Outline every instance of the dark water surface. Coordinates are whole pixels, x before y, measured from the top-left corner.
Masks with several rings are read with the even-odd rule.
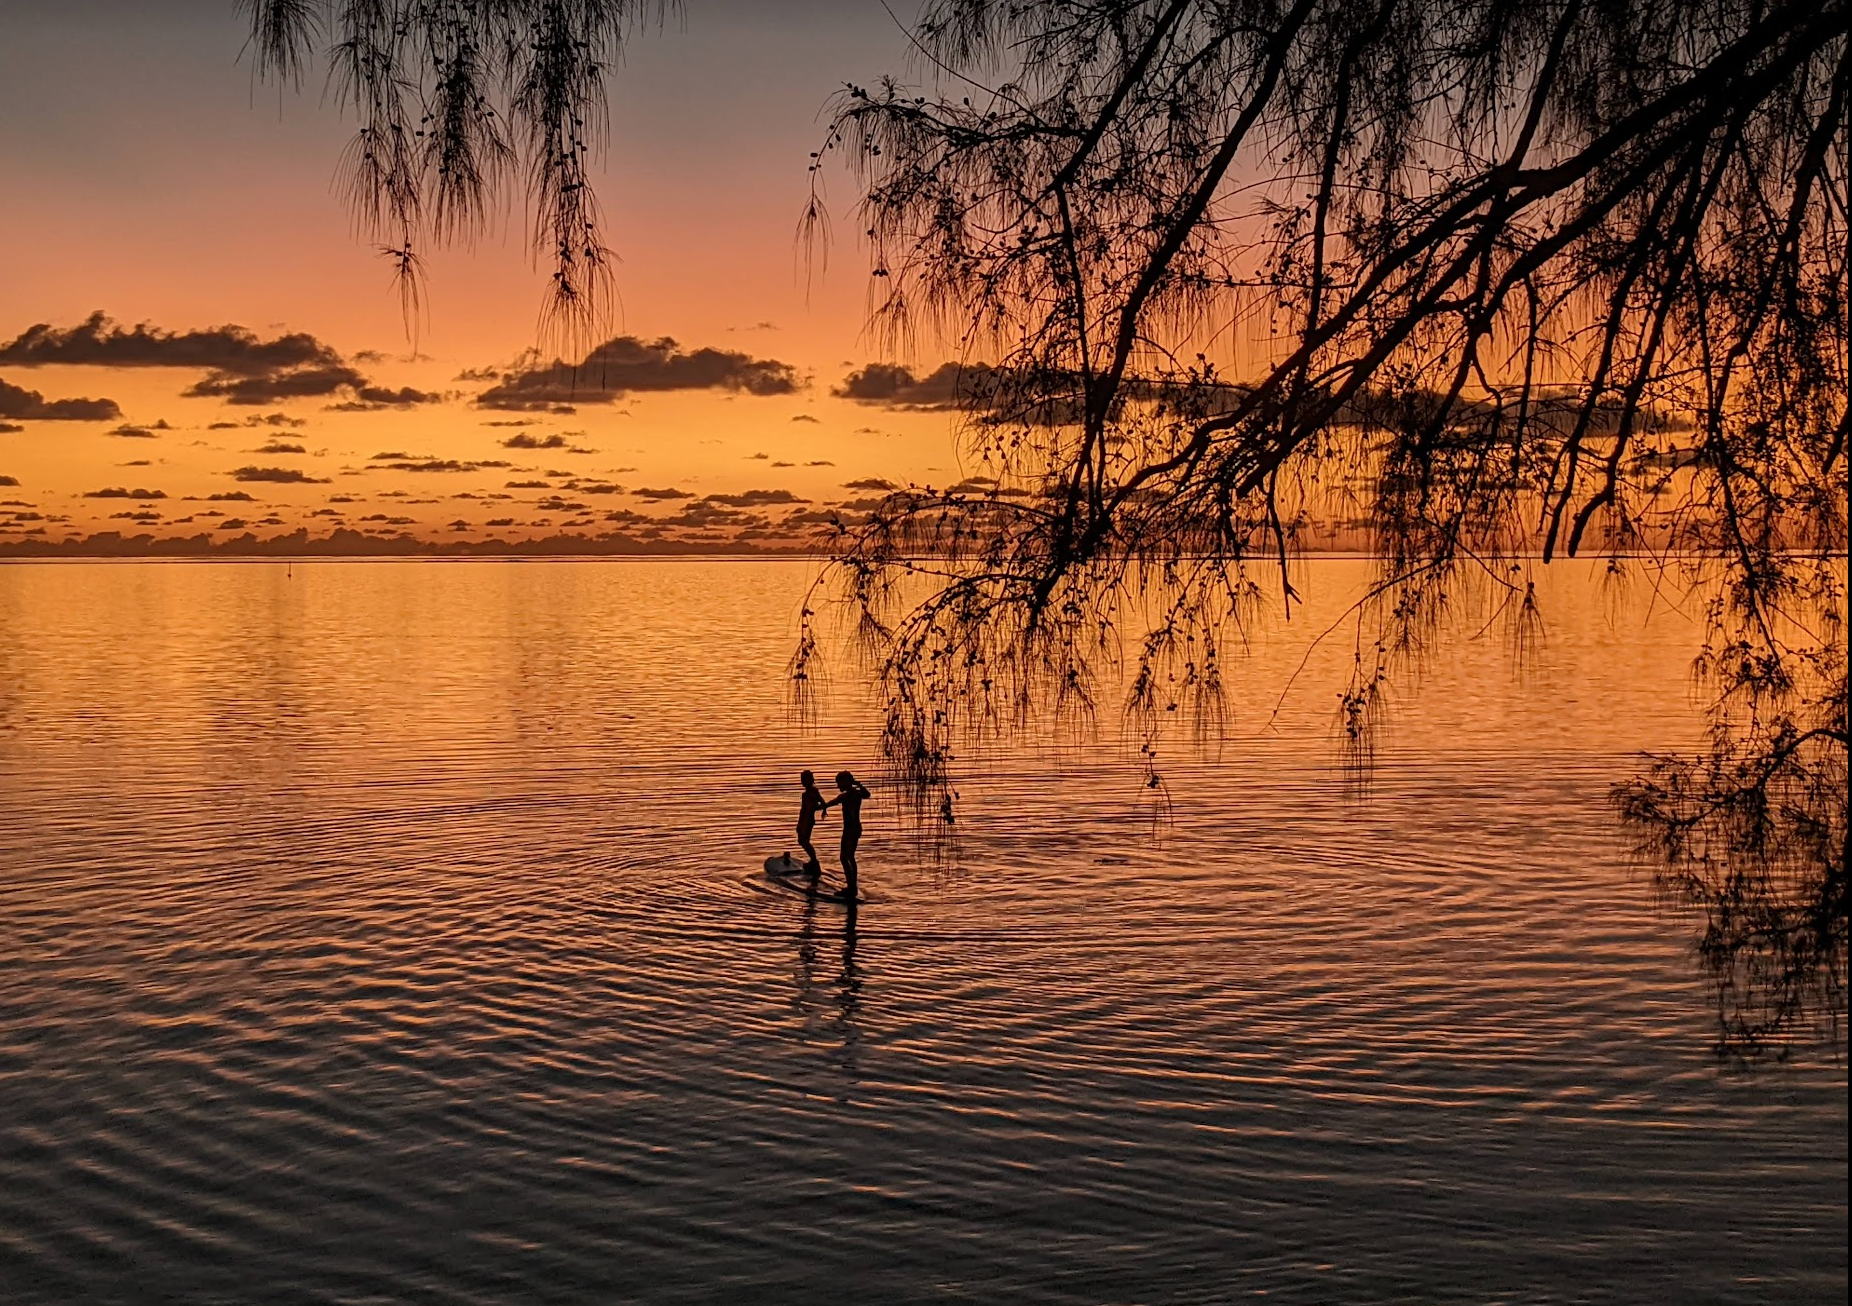
[[[894,806],[877,792],[862,863],[874,902],[855,919],[744,882],[789,840],[797,768],[873,770],[869,711],[840,668],[831,717],[808,737],[786,722],[782,678],[806,565],[677,561],[593,564],[48,565],[0,567],[0,1301],[36,1301],[1283,1302],[1838,1302],[1847,1289],[1847,1072],[1837,1045],[1748,1072],[1715,1063],[1713,998],[1692,961],[1690,923],[1659,907],[1617,840],[1604,800],[1635,750],[1691,740],[1688,624],[1636,597],[1611,626],[1587,574],[1555,572],[1549,640],[1528,680],[1515,681],[1494,638],[1462,644],[1405,695],[1367,804],[1345,796],[1330,732],[1346,640],[1318,649],[1271,729],[1266,719],[1320,615],[1256,649],[1221,757],[1166,759],[1175,821],[1161,832],[1108,719],[1097,747],[1016,748],[964,784],[958,849],[938,864],[897,835]],[[1327,617],[1365,568],[1332,561],[1314,573]]]

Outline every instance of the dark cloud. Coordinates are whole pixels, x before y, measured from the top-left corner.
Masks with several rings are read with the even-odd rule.
[[[85,492],[84,497],[98,499],[124,499],[147,501],[164,499],[168,496],[163,490],[131,489],[119,487],[111,487]]]
[[[230,474],[234,480],[247,483],[254,482],[285,484],[325,484],[330,482],[325,478],[315,478],[298,469],[273,467],[245,466],[233,470]]]
[[[528,480],[516,481],[512,480],[505,482],[505,489],[536,489],[547,490],[553,487],[545,480]]]
[[[159,437],[154,429],[125,423],[109,430],[106,434],[113,437],[122,438],[145,439],[155,439]]]
[[[34,325],[0,349],[0,361],[22,365],[79,364],[112,367],[183,367],[230,376],[259,377],[289,371],[330,367],[343,362],[337,352],[308,333],[292,333],[264,341],[245,328],[231,325],[183,332],[165,332],[144,323],[126,331],[99,310],[79,325],[61,331],[47,324]]]
[[[207,501],[222,502],[254,502],[254,496],[244,491],[229,491],[210,494]]]
[[[630,393],[693,390],[723,390],[763,396],[795,393],[803,384],[794,367],[778,360],[756,359],[742,352],[701,348],[687,353],[669,337],[647,342],[635,336],[621,336],[596,347],[578,365],[557,361],[550,365],[524,368],[509,373],[477,397],[478,406],[515,411],[537,410],[568,402],[608,403]]]
[[[906,366],[872,363],[851,373],[832,392],[835,396],[860,402],[917,410],[942,410],[963,407],[974,393],[974,382],[990,370],[981,366],[963,367],[954,363],[943,364],[925,377],[918,377]]]
[[[696,497],[690,492],[674,488],[640,488],[630,492],[634,496],[657,501],[682,500]]]
[[[0,418],[35,420],[101,421],[118,419],[122,416],[120,406],[113,400],[78,398],[47,401],[40,392],[15,386],[0,379]]]
[[[325,396],[366,386],[366,377],[348,364],[339,363],[277,372],[258,376],[243,376],[225,372],[215,372],[182,392],[188,397],[217,397],[236,405],[262,405],[293,399]]]
[[[499,460],[473,461],[461,461],[452,459],[396,457],[389,460],[387,455],[376,455],[374,460],[375,470],[390,470],[425,473],[455,473],[507,469],[514,464]]]
[[[8,475],[0,475],[0,486],[13,487],[17,487],[21,484],[15,477]]]
[[[532,426],[538,424],[538,420],[530,418],[520,419],[501,419],[485,421],[482,425],[492,428],[519,428]]]
[[[705,496],[704,502],[738,508],[755,507],[773,505],[806,503],[811,502],[783,489],[754,489],[734,494],[712,494]]]
[[[765,517],[715,503],[704,501],[688,506],[672,517],[665,519],[665,524],[693,528],[761,526],[769,524]]]
[[[565,449],[569,443],[564,436],[556,433],[540,437],[521,432],[499,442],[504,447],[509,448],[535,450],[546,449]]]
[[[858,479],[843,484],[843,488],[852,490],[890,492],[901,488],[895,483],[882,478],[870,477]]]
[[[792,423],[820,424],[820,419],[808,414],[799,414],[789,418]]]
[[[288,333],[265,340],[244,327],[233,325],[177,332],[162,330],[145,323],[126,329],[98,311],[78,325],[64,330],[37,323],[0,348],[0,361],[26,366],[77,364],[122,368],[171,367],[203,371],[207,375],[182,393],[194,397],[216,397],[237,405],[267,404],[284,400],[352,393],[352,399],[335,407],[368,410],[403,407],[439,401],[443,396],[406,387],[394,389],[377,385],[332,347],[307,333]],[[362,354],[360,361],[372,361],[377,355]]]
[[[0,422],[0,433],[9,434],[23,432],[26,428],[22,425],[10,422]]]
[[[278,440],[272,440],[250,452],[262,454],[302,454],[306,452],[305,446]]]
[[[390,408],[407,408],[421,404],[441,402],[444,397],[441,393],[422,391],[408,386],[394,389],[372,385],[362,385],[356,391],[356,399],[329,405],[330,411],[361,412],[379,411]]]
[[[1000,486],[996,479],[974,475],[947,487],[945,494],[981,495],[993,498],[1034,498],[1033,492],[1022,488]]]
[[[810,460],[804,464],[808,467],[832,467],[836,465],[830,460]]]

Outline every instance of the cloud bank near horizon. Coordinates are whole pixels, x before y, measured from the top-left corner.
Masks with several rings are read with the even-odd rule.
[[[0,347],[0,363],[22,367],[87,366],[123,369],[176,368],[205,372],[204,376],[182,392],[185,397],[219,398],[238,406],[267,405],[290,399],[347,397],[334,406],[346,411],[400,408],[441,401],[442,393],[380,386],[333,347],[306,332],[289,332],[266,339],[236,324],[180,331],[164,330],[145,322],[126,329],[99,309],[77,325],[61,329],[46,323],[34,324]]]
[[[779,360],[755,358],[745,353],[704,347],[684,352],[678,342],[666,336],[648,342],[632,334],[609,339],[572,365],[558,359],[549,364],[516,368],[497,375],[496,383],[475,397],[477,406],[507,411],[558,411],[580,403],[607,404],[631,393],[715,390],[762,396],[795,394],[805,387],[795,367]]]

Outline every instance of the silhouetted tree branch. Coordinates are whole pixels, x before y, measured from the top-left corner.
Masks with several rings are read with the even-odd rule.
[[[1560,555],[1597,551],[1615,574],[1650,566],[1707,604],[1714,735],[1706,757],[1667,760],[1618,796],[1628,819],[1661,838],[1670,882],[1699,902],[1722,900],[1692,879],[1755,863],[1772,905],[1757,928],[1828,912],[1828,966],[1844,970],[1848,107],[1848,10],[1845,0],[1045,0],[937,0],[913,32],[928,86],[848,87],[835,101],[822,155],[843,154],[863,184],[878,328],[893,345],[933,332],[968,362],[963,439],[988,488],[903,490],[841,536],[833,571],[886,693],[889,755],[926,790],[943,783],[958,740],[1039,717],[1086,716],[1122,667],[1154,784],[1160,724],[1179,716],[1218,732],[1226,649],[1266,599],[1265,563],[1290,611],[1295,545],[1311,529],[1343,523],[1381,559],[1383,581],[1355,616],[1356,670],[1341,699],[1344,739],[1364,759],[1389,680],[1462,620],[1503,620],[1520,649],[1539,629],[1533,570]]]
[[[676,0],[239,0],[250,22],[257,73],[300,84],[325,41],[329,83],[341,111],[353,113],[359,125],[341,160],[342,183],[358,228],[391,261],[410,324],[420,304],[421,252],[428,244],[470,239],[488,223],[496,195],[518,181],[527,190],[534,254],[552,267],[541,320],[566,349],[595,340],[610,294],[611,252],[603,245],[598,207],[588,172],[607,130],[606,80],[628,36],[650,17],[660,22]]]

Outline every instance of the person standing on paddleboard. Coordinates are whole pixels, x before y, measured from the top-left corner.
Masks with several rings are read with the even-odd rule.
[[[816,820],[827,811],[829,804],[818,789],[813,772],[805,769],[799,777],[803,788],[800,810],[796,827],[797,842],[808,858],[804,871],[814,880],[820,877],[820,861],[811,841],[812,834]]]
[[[844,900],[852,903],[858,900],[856,851],[862,832],[861,803],[870,797],[870,792],[847,770],[837,774],[836,781],[840,796],[826,802],[826,806],[842,805],[841,857],[845,882],[843,893]]]

